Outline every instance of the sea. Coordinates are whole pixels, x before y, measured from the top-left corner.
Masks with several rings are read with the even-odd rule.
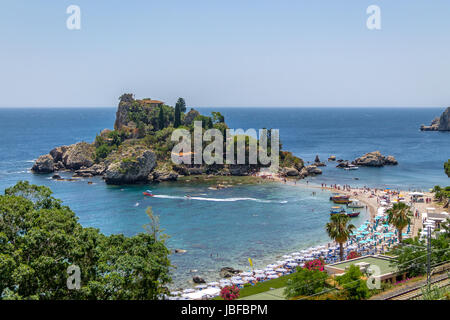
[[[54,194],[75,212],[83,226],[99,228],[105,234],[122,233],[129,236],[145,231],[143,226],[149,222],[145,211],[148,206],[159,216],[161,228],[168,237],[167,244],[170,249],[182,249],[187,251],[171,255],[173,288],[192,287],[192,276],[199,276],[211,281],[219,279],[219,271],[223,266],[249,270],[249,257],[257,269],[279,259],[282,255],[328,242],[324,227],[329,218],[330,192],[309,187],[323,183],[409,190],[427,190],[436,185],[448,185],[450,181],[444,172],[443,163],[450,158],[450,132],[420,132],[419,125],[428,123],[443,112],[442,108],[197,108],[203,114],[209,114],[213,111],[221,112],[230,128],[255,129],[268,128],[279,129],[283,149],[312,163],[317,155],[327,164],[322,175],[308,178],[295,185],[279,183],[251,184],[237,184],[231,188],[212,190],[209,185],[189,182],[125,186],[108,186],[99,178],[83,179],[72,182],[52,180],[50,174],[32,174],[30,169],[35,159],[57,146],[72,144],[81,141],[92,142],[101,129],[113,127],[116,108],[0,108],[0,192],[20,180],[50,187]],[[336,163],[326,161],[333,154],[339,159],[351,160],[375,149],[386,155],[392,155],[399,161],[399,165],[348,171],[336,168]],[[361,216],[352,220],[355,225],[361,224],[369,215],[364,209]],[[148,188],[159,197],[147,198],[141,194]],[[71,177],[63,172],[62,177]]]

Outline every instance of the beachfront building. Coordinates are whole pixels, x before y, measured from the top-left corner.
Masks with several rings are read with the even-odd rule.
[[[358,267],[364,272],[370,272],[370,269],[374,270],[376,268],[370,268],[374,266],[378,267],[380,271],[378,275],[373,274],[374,279],[378,279],[382,282],[393,282],[404,280],[407,274],[398,272],[395,266],[390,266],[393,258],[391,257],[379,255],[370,255],[335,263],[333,264],[325,265],[325,269],[329,275],[337,276],[345,273],[352,264]]]

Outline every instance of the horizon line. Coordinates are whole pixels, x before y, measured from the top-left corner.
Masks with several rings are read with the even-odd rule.
[[[222,106],[216,105],[214,106],[187,106],[187,108],[243,108],[291,108],[293,109],[310,108],[356,108],[362,109],[367,108],[386,108],[384,109],[392,108],[390,109],[399,108],[414,108],[418,109],[422,108],[448,108],[445,106]],[[53,109],[76,108],[117,108],[117,106],[0,106],[0,109]]]

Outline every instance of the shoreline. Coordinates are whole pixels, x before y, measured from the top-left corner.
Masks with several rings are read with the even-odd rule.
[[[434,210],[445,210],[433,201],[433,194],[430,192],[424,192],[424,199],[429,198],[430,202],[426,201],[420,202],[412,202],[412,198],[410,191],[392,190],[388,188],[383,190],[375,188],[342,186],[336,185],[332,186],[324,185],[320,185],[317,183],[311,183],[300,180],[287,179],[277,176],[273,176],[269,181],[296,187],[308,189],[319,189],[323,191],[348,195],[366,205],[366,209],[369,213],[368,218],[360,227],[367,225],[377,225],[378,219],[385,215],[386,206],[379,201],[384,198],[389,199],[389,203],[393,202],[400,201],[411,204],[411,210],[413,214],[410,227],[408,231],[402,230],[408,233],[408,237],[414,237],[418,235],[419,230],[423,228],[421,214],[427,212],[427,208],[434,208]],[[336,243],[330,239],[325,243],[316,242],[313,246],[301,251],[312,251],[318,248],[328,248],[329,251]],[[394,242],[383,242],[374,246],[376,253],[378,248],[382,248],[378,254],[382,254],[387,248],[394,244]],[[286,253],[280,260],[288,257],[292,257],[292,254]],[[356,242],[359,249],[358,241],[353,238],[350,243]],[[203,285],[194,285],[198,289]],[[390,230],[394,230],[391,226]]]

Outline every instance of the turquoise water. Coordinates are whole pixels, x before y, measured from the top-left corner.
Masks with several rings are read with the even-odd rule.
[[[159,215],[161,226],[169,236],[168,245],[172,248],[186,249],[188,253],[172,255],[171,259],[176,268],[173,273],[176,286],[182,285],[195,274],[212,280],[217,278],[219,268],[226,266],[247,268],[250,256],[257,267],[276,260],[278,256],[328,240],[323,228],[329,217],[329,192],[279,184],[242,185],[220,190],[210,190],[207,185],[184,183],[166,183],[148,186],[106,186],[101,179],[94,178],[91,186],[85,180],[70,182],[52,181],[49,175],[34,175],[29,172],[33,160],[56,146],[91,140],[103,129],[113,127],[115,108],[86,108],[78,109],[0,109],[0,189],[11,186],[18,180],[28,180],[35,184],[50,186],[56,195],[74,210],[83,225],[96,227],[106,234],[117,233],[132,235],[145,230],[141,227],[148,222],[145,210],[147,206],[152,206],[155,213]],[[442,163],[450,157],[449,133],[421,132],[417,129],[443,111],[439,109],[298,109],[239,108],[227,109],[215,108],[223,113],[231,128],[279,128],[284,148],[311,162],[317,153],[324,161],[332,153],[339,158],[352,159],[372,150],[379,150],[384,154],[392,154],[400,161],[400,166],[381,168],[362,168],[357,171],[345,171],[329,166],[324,168],[324,175],[308,179],[314,183],[345,183],[353,185],[384,186],[419,189],[426,189],[438,184],[448,184],[449,180],[443,171]],[[145,198],[141,192],[148,188],[161,197]],[[366,213],[353,221],[357,225],[364,220]],[[183,197],[189,193],[193,198],[189,200]],[[210,111],[202,108],[202,112]]]

